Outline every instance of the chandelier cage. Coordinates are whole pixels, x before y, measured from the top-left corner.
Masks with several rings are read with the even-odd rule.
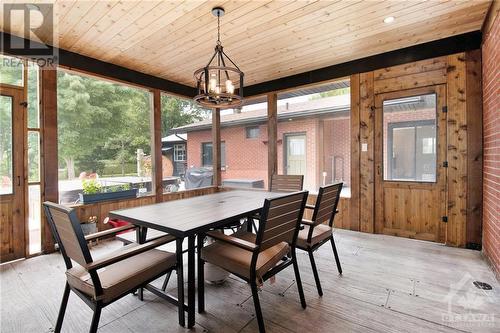
[[[243,86],[244,74],[239,68],[224,51],[220,38],[220,17],[224,15],[224,8],[216,7],[212,9],[213,15],[217,17],[217,27],[218,31],[217,40],[214,53],[205,67],[198,69],[193,73],[197,83],[197,94],[193,99],[200,105],[207,108],[216,108],[223,109],[240,107],[243,103]]]

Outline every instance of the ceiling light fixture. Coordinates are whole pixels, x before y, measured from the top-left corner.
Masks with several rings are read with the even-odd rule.
[[[220,7],[216,7],[212,9],[212,14],[217,17],[217,29],[218,35],[214,53],[206,66],[195,71],[194,76],[197,83],[197,94],[193,99],[203,107],[223,109],[230,108],[236,108],[242,105],[243,101],[243,82],[244,74],[239,68],[227,55],[224,51],[220,39],[220,19],[225,13],[224,9]]]
[[[384,18],[383,22],[387,24],[391,23],[396,19],[392,16],[387,16],[389,17]]]

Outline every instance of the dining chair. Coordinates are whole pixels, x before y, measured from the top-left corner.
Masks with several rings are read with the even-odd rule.
[[[335,215],[338,212],[337,207],[340,199],[340,195],[343,185],[342,181],[331,185],[320,187],[315,205],[306,205],[305,208],[313,211],[311,220],[306,219],[302,219],[302,227],[298,235],[297,244],[297,248],[308,252],[318,293],[321,297],[323,294],[322,289],[313,253],[321,246],[330,240],[339,274],[343,274],[335,243],[332,230]]]
[[[60,308],[55,328],[56,333],[61,331],[63,321],[70,292],[71,290],[84,301],[94,312],[89,332],[97,331],[102,308],[158,278],[176,269],[176,255],[172,253],[155,249],[155,248],[171,241],[173,236],[164,236],[143,244],[131,244],[123,247],[98,259],[93,259],[88,247],[87,242],[98,238],[112,235],[116,233],[134,228],[133,225],[115,228],[90,235],[84,236],[78,219],[74,210],[51,202],[43,202],[46,217],[64,260],[66,267],[66,283]],[[179,310],[183,307],[179,301]]]
[[[271,182],[270,189],[271,192],[293,192],[302,191],[304,175],[287,175],[273,174],[271,178]],[[258,222],[258,216],[250,216],[245,221],[246,225],[246,229],[249,233],[253,230],[257,231],[256,219]]]
[[[122,242],[124,246],[135,243],[142,243],[138,241],[138,233],[132,230],[128,230],[128,231],[120,233],[116,235],[115,239]],[[153,229],[147,229],[142,232],[146,232],[146,236],[145,241],[150,241],[168,235],[167,233],[157,230]],[[161,288],[162,291],[166,291],[167,286],[169,282],[172,273],[171,271],[167,273]],[[143,291],[141,287],[139,290],[138,296],[141,301],[143,300]],[[171,237],[171,241],[174,241],[176,239],[173,237]]]
[[[260,222],[257,234],[241,231],[230,236],[217,231],[211,231],[205,234],[217,240],[203,248],[203,234],[199,240],[198,271],[198,282],[199,312],[204,312],[204,263],[208,262],[232,273],[250,284],[260,333],[265,331],[265,327],[258,294],[258,286],[290,265],[293,265],[298,290],[302,307],[306,309],[306,304],[297,263],[295,248],[301,220],[304,212],[308,191],[302,191],[271,199],[265,199],[263,207],[259,216]],[[290,253],[290,258],[286,255]]]
[[[291,192],[302,191],[303,187],[303,183],[304,177],[303,175],[287,175],[273,174],[271,178],[271,182],[270,191],[273,192]]]

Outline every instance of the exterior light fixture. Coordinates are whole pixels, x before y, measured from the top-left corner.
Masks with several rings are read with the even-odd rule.
[[[225,13],[224,9],[220,7],[216,7],[212,9],[212,14],[217,17],[218,36],[214,53],[206,66],[195,71],[194,75],[197,85],[197,94],[193,99],[200,105],[207,108],[214,108],[223,109],[240,107],[243,103],[243,82],[244,74],[239,68],[227,55],[224,50],[220,40],[220,19]]]

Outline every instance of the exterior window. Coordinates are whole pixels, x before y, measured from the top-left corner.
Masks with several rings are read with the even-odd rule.
[[[304,175],[304,189],[312,193],[317,192],[320,186],[326,185],[337,182],[344,182],[342,196],[349,196],[350,175],[350,158],[351,154],[350,143],[350,89],[348,80],[342,80],[278,94],[278,170],[279,174]]]
[[[202,166],[205,167],[212,167],[213,163],[213,157],[212,142],[208,142],[206,143],[202,143]],[[226,163],[226,155],[225,142],[221,142],[221,167],[225,169]]]
[[[185,144],[178,144],[174,145],[174,161],[179,162],[187,161],[186,160],[186,148]]]
[[[384,135],[384,180],[393,181],[404,181],[435,182],[437,162],[436,145],[437,130],[436,123],[436,94],[425,95],[384,101],[383,105]]]
[[[152,137],[151,119],[152,115],[152,94],[146,90],[107,81],[98,78],[58,69],[57,81],[59,180],[59,202],[64,203],[74,203],[80,201],[80,194],[85,191],[89,194],[124,191],[136,189],[138,195],[148,194],[154,187],[152,173],[154,169],[153,161],[151,157]]]
[[[260,135],[260,128],[257,126],[254,126],[250,127],[246,127],[246,138],[249,139],[258,138]]]

